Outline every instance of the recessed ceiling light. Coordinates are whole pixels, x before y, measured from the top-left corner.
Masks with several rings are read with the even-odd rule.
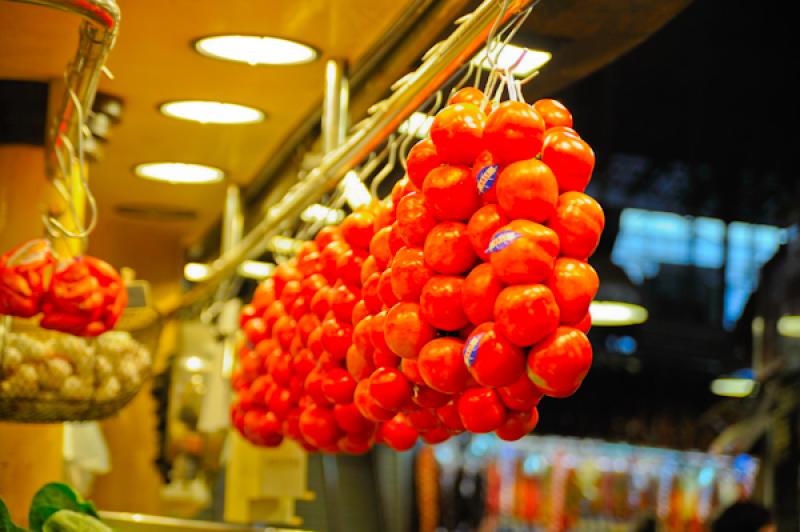
[[[257,108],[237,104],[212,101],[185,100],[163,103],[159,109],[164,115],[174,118],[212,124],[243,124],[256,123],[264,120],[265,114]]]
[[[221,181],[224,176],[224,172],[217,168],[200,164],[169,162],[158,162],[154,163],[145,163],[137,165],[134,170],[135,174],[143,178],[152,180],[178,184],[202,184],[213,183]]]
[[[639,324],[648,320],[648,312],[644,307],[634,304],[615,301],[593,301],[590,306],[590,312],[593,326],[621,326]]]
[[[525,77],[529,75],[540,68],[552,59],[552,54],[546,51],[520,47],[512,44],[498,44],[491,51],[491,57],[499,70],[512,69],[513,74],[517,77]],[[488,69],[492,69],[492,64],[486,56],[487,52],[486,47],[471,60],[473,65]]]
[[[195,42],[195,48],[199,53],[214,58],[246,63],[252,65],[293,65],[311,62],[318,57],[318,53],[314,48],[298,42],[274,37],[247,35],[221,35],[203,38]]]

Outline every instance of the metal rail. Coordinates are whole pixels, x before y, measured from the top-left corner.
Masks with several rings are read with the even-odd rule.
[[[268,209],[263,217],[237,245],[210,264],[208,278],[185,293],[177,304],[161,310],[163,314],[170,315],[179,309],[193,304],[205,298],[218,283],[235,272],[237,265],[262,248],[264,241],[274,235],[282,221],[299,216],[303,209],[321,198],[325,193],[334,188],[344,175],[372,152],[409,116],[441,86],[482,46],[495,23],[500,26],[531,4],[532,0],[512,0],[503,12],[501,0],[485,0],[475,11],[468,15],[448,38],[436,45],[426,54],[426,58],[416,71],[405,77],[402,84],[354,134],[347,138],[343,144],[325,156],[319,167],[311,171],[306,178],[294,185],[278,203]]]
[[[60,112],[56,116],[56,121],[47,132],[47,154],[46,164],[48,175],[53,176],[58,168],[54,149],[60,134],[64,134],[75,146],[79,129],[78,116],[70,91],[76,95],[79,103],[86,113],[92,109],[100,76],[108,54],[115,43],[121,16],[119,8],[114,0],[9,0],[17,2],[49,7],[78,15],[84,19],[80,29],[80,39],[77,52],[67,71],[65,92]]]

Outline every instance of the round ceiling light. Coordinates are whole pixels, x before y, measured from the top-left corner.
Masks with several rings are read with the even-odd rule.
[[[256,108],[237,104],[214,101],[188,100],[166,102],[159,107],[162,114],[174,118],[209,124],[249,124],[264,121],[265,113]]]
[[[249,35],[220,35],[203,38],[196,41],[194,45],[197,51],[202,54],[213,58],[246,63],[252,65],[294,65],[308,63],[316,59],[319,54],[314,48],[298,42],[274,37]]]
[[[205,184],[218,182],[222,180],[224,176],[224,172],[217,168],[199,164],[172,162],[156,162],[154,163],[145,163],[137,165],[134,170],[135,174],[140,177],[147,179],[166,182],[176,184]]]

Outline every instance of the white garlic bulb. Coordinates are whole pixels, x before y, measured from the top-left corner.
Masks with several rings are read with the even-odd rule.
[[[39,382],[42,387],[46,389],[55,390],[61,389],[67,377],[73,374],[73,367],[68,361],[62,358],[51,358],[43,363],[40,367],[39,372]]]
[[[5,375],[9,375],[15,373],[19,368],[23,361],[23,357],[21,352],[16,347],[8,346],[0,357],[2,361],[2,368],[0,368],[0,374]]]
[[[93,388],[90,381],[79,377],[75,375],[71,375],[65,379],[60,391],[61,395],[66,399],[79,400],[86,400],[90,398],[93,392]]]
[[[101,384],[97,391],[96,396],[97,400],[102,400],[100,401],[115,399],[119,395],[121,387],[119,381],[116,377],[112,376],[106,381]]]

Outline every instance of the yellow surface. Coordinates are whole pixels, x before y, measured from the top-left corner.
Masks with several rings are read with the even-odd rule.
[[[192,222],[150,222],[138,224],[188,242],[221,214],[225,184],[180,186],[144,181],[133,176],[130,168],[138,162],[165,160],[204,163],[223,168],[235,183],[248,184],[277,147],[321,101],[325,58],[344,58],[352,65],[360,60],[411,1],[381,0],[336,0],[271,1],[233,0],[222,2],[187,0],[118,0],[122,14],[119,39],[108,64],[116,80],[103,79],[100,89],[124,99],[123,123],[113,127],[104,160],[92,167],[93,186],[101,206],[104,224],[116,224],[120,219],[112,210],[118,203],[146,203],[196,209],[200,217]],[[0,78],[46,80],[60,78],[77,45],[77,17],[45,8],[0,1]],[[190,43],[199,37],[222,33],[266,34],[303,41],[321,50],[321,58],[309,64],[294,66],[253,66],[210,59],[194,52]],[[267,120],[259,125],[205,125],[163,117],[156,107],[167,100],[188,98],[222,100],[258,107],[267,113]]]
[[[62,479],[62,425],[33,425],[13,424],[0,422],[0,496],[4,499],[17,523],[26,523],[30,499],[43,483]],[[4,250],[27,239],[41,236],[40,210],[36,198],[43,198],[48,190],[44,170],[42,149],[28,146],[0,146],[0,249]]]

